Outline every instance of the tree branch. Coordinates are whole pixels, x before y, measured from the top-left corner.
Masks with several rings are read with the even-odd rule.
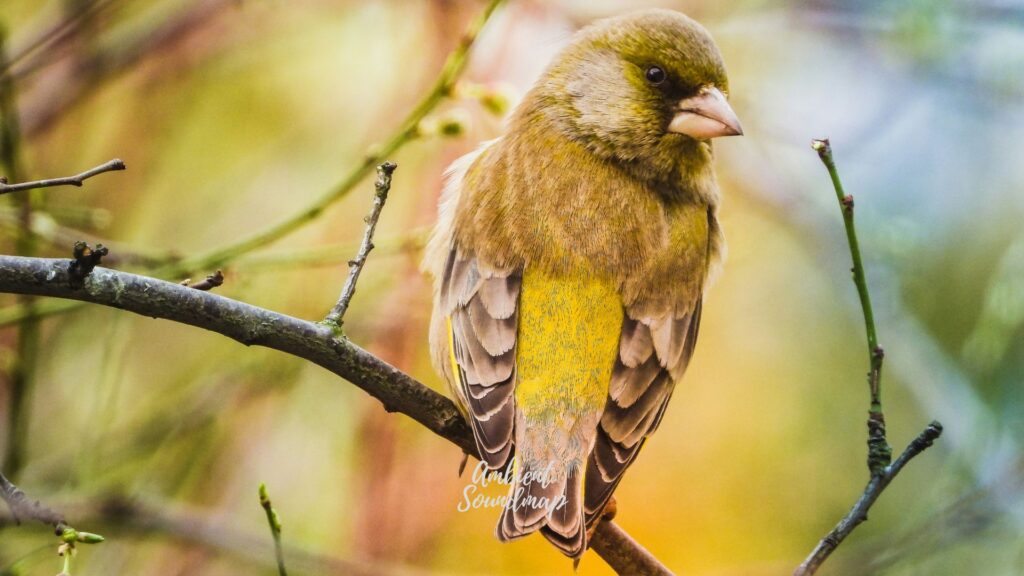
[[[0,472],[0,496],[7,504],[16,523],[20,524],[23,518],[37,521],[54,527],[58,535],[62,532],[65,522],[62,515],[37,501],[30,501],[26,494],[7,479],[4,475]]]
[[[483,27],[503,0],[490,0],[484,9],[469,25],[456,48],[448,56],[433,86],[402,122],[397,131],[383,144],[377,147],[346,175],[340,183],[306,208],[286,220],[230,245],[190,258],[164,269],[154,271],[154,275],[164,277],[186,274],[190,271],[216,268],[244,254],[273,243],[299,229],[322,214],[324,210],[346,196],[376,166],[419,135],[419,123],[442,102],[450,96],[458,79],[468,63],[469,52]]]
[[[185,277],[199,270],[207,270],[219,268],[241,256],[268,245],[300,229],[317,218],[329,207],[346,196],[376,165],[418,136],[420,122],[442,102],[451,95],[468,62],[470,51],[485,24],[503,0],[490,0],[485,8],[469,25],[456,48],[449,54],[441,71],[430,91],[420,100],[394,133],[390,135],[383,145],[376,147],[334,187],[308,206],[288,219],[231,244],[188,258],[166,263],[150,270],[153,276],[165,278]],[[18,322],[27,315],[38,318],[65,313],[79,308],[81,304],[70,302],[41,303],[29,313],[19,308],[0,309],[0,327]]]
[[[867,514],[882,492],[909,461],[931,445],[941,435],[942,425],[934,420],[907,448],[896,461],[891,463],[892,450],[886,438],[885,420],[881,400],[881,374],[884,352],[878,342],[872,307],[854,222],[854,198],[845,193],[834,160],[829,139],[812,140],[812,147],[816,152],[829,173],[843,217],[845,230],[853,264],[851,272],[859,296],[865,324],[869,363],[868,381],[870,394],[870,404],[868,422],[868,453],[867,462],[870,474],[870,479],[861,496],[844,518],[822,539],[811,553],[795,571],[794,576],[812,576],[832,553],[857,526],[867,520]]]
[[[374,249],[373,238],[377,223],[380,217],[391,186],[392,175],[397,165],[391,162],[385,162],[377,167],[377,176],[374,199],[370,213],[364,220],[366,224],[363,238],[355,258],[349,262],[349,272],[338,301],[323,322],[335,329],[340,329],[345,314],[355,291],[358,280],[370,252]]]
[[[81,187],[86,179],[107,172],[125,170],[126,166],[121,159],[113,159],[103,164],[73,176],[49,179],[13,184],[8,184],[5,178],[0,177],[0,195],[15,192],[48,187],[63,186],[72,186]]]
[[[852,276],[860,301],[865,325],[869,365],[868,380],[870,395],[870,403],[868,425],[868,468],[872,475],[876,475],[891,462],[892,449],[887,440],[884,414],[881,399],[881,373],[884,356],[884,351],[878,343],[873,311],[854,221],[854,197],[845,193],[834,160],[829,139],[812,140],[812,147],[816,152],[829,173],[841,210],[852,262]]]
[[[835,550],[857,526],[867,520],[868,511],[888,485],[910,460],[932,445],[935,440],[939,438],[942,432],[942,425],[933,421],[904,451],[892,464],[884,468],[880,473],[871,477],[861,496],[851,509],[839,522],[818,544],[809,556],[794,572],[794,576],[806,576],[813,575]]]
[[[264,548],[265,536],[242,529],[219,514],[211,514],[201,509],[154,500],[127,497],[117,494],[99,494],[78,500],[61,503],[61,507],[71,516],[91,525],[101,526],[117,532],[115,536],[144,541],[155,534],[180,543],[202,547],[220,554],[229,555],[244,563],[268,569],[276,569],[276,561],[258,553]],[[326,574],[344,574],[348,576],[432,576],[430,572],[398,564],[353,560],[320,553],[294,545],[283,544],[283,549],[289,560],[289,566],[297,573],[321,575]],[[0,528],[13,524],[13,519],[0,509]]]
[[[314,363],[356,385],[380,401],[386,410],[406,414],[436,434],[452,442],[464,452],[473,455],[478,454],[472,432],[452,401],[347,340],[336,336],[330,327],[284,315],[211,293],[148,277],[96,267],[82,282],[81,288],[73,288],[69,271],[69,260],[0,256],[0,292],[54,297],[94,303],[203,328],[229,337],[246,345],[257,345],[281,351]],[[591,546],[616,572],[639,576],[672,574],[669,570],[618,527],[609,522],[597,529]]]

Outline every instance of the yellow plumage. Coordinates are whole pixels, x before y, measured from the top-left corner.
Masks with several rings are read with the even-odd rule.
[[[583,271],[564,277],[554,277],[537,270],[527,270],[524,274],[520,303],[517,360],[518,380],[515,393],[516,402],[527,419],[538,423],[560,417],[574,417],[582,411],[602,409],[606,400],[608,385],[618,346],[623,314],[621,298],[610,280],[598,278]]]

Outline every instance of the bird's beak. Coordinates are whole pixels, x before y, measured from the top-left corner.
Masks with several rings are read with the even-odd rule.
[[[743,131],[740,122],[735,113],[720,90],[714,87],[706,87],[696,96],[682,100],[676,105],[676,112],[669,125],[668,130],[675,133],[685,134],[695,139],[704,140],[724,136],[742,135]]]

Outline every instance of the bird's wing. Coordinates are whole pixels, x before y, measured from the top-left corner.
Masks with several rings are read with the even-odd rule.
[[[610,381],[608,398],[585,475],[585,500],[584,509],[587,525],[592,525],[599,517],[626,470],[633,461],[645,440],[658,427],[676,382],[681,378],[691,358],[698,333],[701,311],[701,300],[699,296],[689,311],[679,315],[668,313],[659,318],[632,319],[627,315],[623,323],[618,354]]]
[[[513,454],[515,409],[515,369],[518,303],[522,280],[521,270],[488,266],[473,256],[452,248],[446,261],[440,287],[440,303],[447,317],[448,346],[454,383],[468,414],[482,460],[492,469],[504,468]]]

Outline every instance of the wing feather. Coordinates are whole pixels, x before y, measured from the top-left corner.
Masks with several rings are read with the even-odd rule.
[[[478,448],[485,463],[492,469],[504,468],[512,456],[514,448],[516,335],[518,320],[518,302],[521,285],[521,271],[482,265],[473,255],[451,248],[445,265],[440,291],[443,309],[447,313],[457,380]]]
[[[702,306],[699,297],[690,311],[678,316],[667,312],[659,318],[632,319],[628,316],[623,322],[619,354],[610,382],[609,395],[593,449],[590,454],[585,478],[584,509],[587,525],[592,526],[599,517],[627,468],[631,465],[647,437],[657,428],[663,416],[676,382],[681,378],[692,356],[697,337]]]

